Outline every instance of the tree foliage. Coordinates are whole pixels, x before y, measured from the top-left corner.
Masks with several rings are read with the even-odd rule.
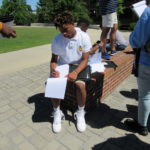
[[[88,13],[89,15],[89,13],[86,7],[86,4],[84,2],[77,0],[40,0],[38,4],[37,13],[39,23],[40,22],[52,22],[56,14],[60,13],[64,11],[68,11],[72,12],[72,13],[75,18],[75,20],[78,20],[80,17],[85,18],[89,20],[90,20]]]
[[[77,20],[78,22],[79,18],[83,18],[89,20],[91,23],[92,19],[95,21],[99,20],[100,16],[99,9],[99,1],[95,0],[96,1],[93,0],[93,4],[95,5],[95,9],[94,12],[95,12],[94,16],[90,13],[94,11],[90,9],[89,11],[88,8],[90,6],[87,7],[88,4],[86,0],[39,0],[38,4],[37,5],[37,11],[36,9],[37,14],[33,14],[32,11],[31,6],[30,6],[26,4],[26,0],[3,0],[2,7],[1,5],[0,12],[0,16],[4,16],[8,15],[13,14],[15,18],[15,23],[19,25],[26,25],[32,23],[30,22],[35,22],[35,19],[37,22],[46,23],[53,22],[54,18],[57,14],[62,12],[65,11],[70,11],[73,15],[75,19],[76,22]],[[118,0],[119,5],[118,6],[118,14],[119,14],[123,13],[124,7],[124,1],[126,0]],[[89,17],[90,15],[91,17],[91,18]]]
[[[26,4],[26,0],[3,0],[2,6],[0,10],[0,16],[7,16],[11,14],[14,16],[15,20],[14,20],[16,24],[21,25],[26,25],[30,24],[32,16],[32,10],[30,6]]]
[[[118,14],[122,14],[125,7],[124,6],[124,0],[118,0],[118,9],[117,7]]]
[[[55,14],[59,13],[63,11],[68,11],[72,12],[72,13],[74,16],[76,20],[77,20],[82,17],[83,18],[85,18],[89,20],[89,16],[88,15],[89,13],[86,7],[86,5],[83,1],[75,0],[55,0]]]
[[[37,14],[38,22],[45,23],[51,22],[53,19],[54,14],[53,10],[54,12],[53,2],[50,0],[39,0],[37,10]]]

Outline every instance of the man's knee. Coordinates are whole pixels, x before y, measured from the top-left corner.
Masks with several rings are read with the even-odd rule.
[[[116,32],[118,28],[118,26],[119,25],[115,24],[114,24],[112,29],[111,27],[111,32]]]
[[[101,38],[106,38],[108,33],[110,29],[111,28],[105,27],[103,27],[102,31]]]
[[[77,88],[81,90],[85,89],[85,82],[83,81],[76,81],[75,84]]]
[[[109,27],[103,27],[102,30],[103,33],[106,34],[108,33],[111,28]]]

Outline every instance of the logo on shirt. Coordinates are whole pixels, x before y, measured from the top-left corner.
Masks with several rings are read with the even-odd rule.
[[[78,50],[81,51],[83,50],[82,46],[79,46]]]

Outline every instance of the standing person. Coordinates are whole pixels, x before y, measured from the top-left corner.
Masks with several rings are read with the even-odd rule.
[[[85,82],[80,80],[76,80],[79,73],[87,66],[90,48],[91,48],[91,43],[89,39],[88,35],[83,32],[75,30],[73,17],[70,13],[66,12],[65,12],[63,13],[62,13],[57,16],[56,17],[54,21],[55,26],[59,29],[60,33],[53,39],[52,46],[52,58],[50,64],[51,76],[54,77],[59,77],[59,73],[54,69],[58,66],[56,65],[69,64],[78,64],[78,66],[75,70],[68,74],[68,80],[75,83],[77,88],[76,93],[78,106],[78,110],[76,111],[74,115],[76,120],[77,120],[77,127],[78,131],[82,132],[86,130],[85,115],[84,106],[85,108],[86,97],[86,93]],[[52,127],[54,132],[57,133],[61,131],[61,120],[64,115],[60,109],[60,100],[58,99],[52,99],[52,104],[54,109],[53,114],[53,118],[54,116]]]
[[[6,23],[0,22],[0,33],[4,34],[4,36],[9,37],[16,37],[16,33],[15,30],[14,30],[10,27],[5,24]]]
[[[145,10],[140,18],[137,23],[133,31],[130,36],[130,39],[129,39],[131,46],[137,50],[140,50],[139,58],[138,73],[137,81],[138,85],[138,93],[139,91],[138,100],[138,117],[137,121],[135,120],[127,119],[125,122],[125,123],[129,129],[130,129],[133,131],[145,136],[149,134],[148,133],[147,123],[150,112],[150,27],[149,29],[150,23],[150,6],[148,6]]]
[[[114,55],[116,53],[115,44],[116,35],[116,31],[118,27],[118,22],[116,8],[117,10],[118,1],[116,0],[99,0],[100,2],[100,7],[102,18],[102,31],[100,39],[102,46],[102,57],[105,59],[110,59],[110,55],[107,52],[106,47],[106,43],[107,35],[109,31],[110,30],[111,30],[110,34],[111,50],[111,55]]]

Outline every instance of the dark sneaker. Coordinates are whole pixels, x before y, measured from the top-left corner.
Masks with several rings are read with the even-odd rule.
[[[134,132],[136,132],[140,134],[140,135],[147,136],[148,135],[148,131],[147,127],[143,126],[140,125],[137,121],[129,119],[128,119],[124,122],[128,128],[129,129]]]
[[[111,53],[112,56],[116,54],[118,52],[116,50],[112,50]]]
[[[108,53],[104,52],[102,52],[102,58],[109,60],[110,60],[110,55]]]

